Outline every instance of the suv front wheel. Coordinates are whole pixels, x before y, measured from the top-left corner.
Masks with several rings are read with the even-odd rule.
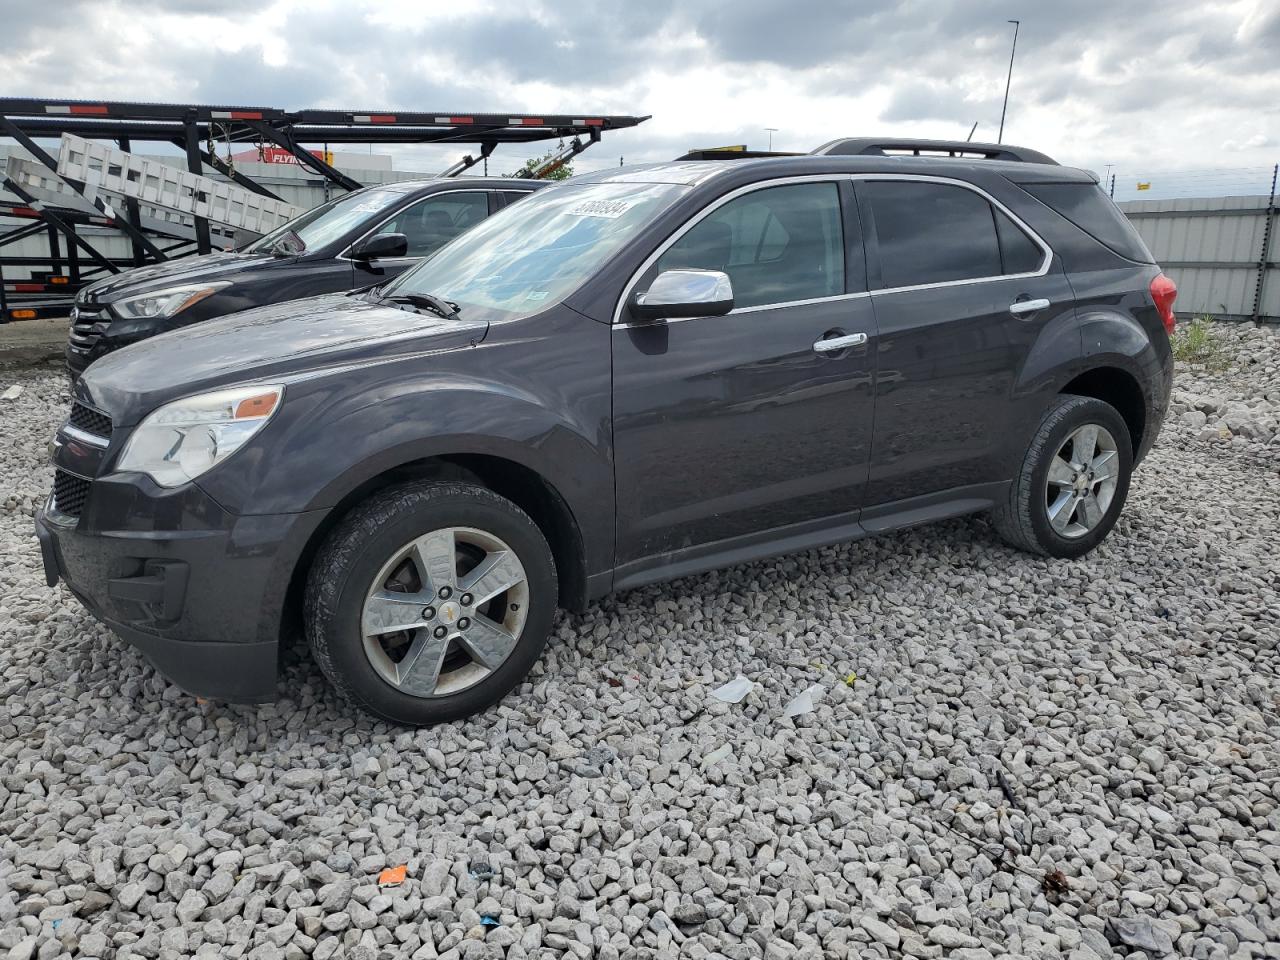
[[[1105,538],[1114,525],[1126,500],[1133,466],[1131,440],[1126,423],[1113,406],[1094,398],[1066,395],[1057,397],[1041,420],[1005,502],[991,511],[994,528],[1007,543],[1026,551],[1059,558],[1076,558],[1089,552]]]
[[[462,718],[491,706],[523,680],[544,648],[556,609],[557,581],[551,550],[537,525],[515,504],[482,487],[452,482],[416,482],[384,491],[349,513],[327,538],[310,571],[305,598],[305,624],[314,658],[341,695],[370,713],[396,724],[422,725]]]

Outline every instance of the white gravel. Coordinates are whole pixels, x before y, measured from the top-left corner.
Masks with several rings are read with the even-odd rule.
[[[24,385],[0,411],[0,957],[256,957],[860,957],[1280,957],[1280,560],[1280,336],[1245,326],[1227,331],[1234,367],[1225,373],[1179,372],[1174,411],[1113,536],[1089,559],[1051,563],[1004,548],[979,517],[625,593],[564,619],[532,680],[496,709],[464,723],[411,733],[371,722],[336,701],[303,651],[289,654],[278,704],[253,708],[199,702],[171,686],[42,576],[29,514],[52,482],[44,444],[66,411],[56,370],[0,370],[0,386]],[[709,696],[741,672],[755,687],[736,705]],[[816,683],[815,710],[783,720],[783,707]],[[380,891],[380,869],[407,864],[405,883]]]

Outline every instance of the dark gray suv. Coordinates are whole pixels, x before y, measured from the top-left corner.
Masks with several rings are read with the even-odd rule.
[[[244,702],[274,697],[280,637],[300,624],[323,671],[347,698],[382,718],[415,725],[456,718],[491,705],[521,681],[544,647],[557,605],[578,610],[605,592],[982,510],[1012,545],[1051,557],[1080,557],[1106,537],[1124,504],[1132,470],[1154,443],[1169,401],[1173,286],[1091,175],[1018,148],[907,144],[863,140],[832,143],[818,156],[676,163],[582,175],[497,213],[382,289],[260,308],[139,343],[97,361],[76,384],[70,418],[54,439],[55,490],[36,520],[50,584],[60,576],[85,605],[190,692]]]

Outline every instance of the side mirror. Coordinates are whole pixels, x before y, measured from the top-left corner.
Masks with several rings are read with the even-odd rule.
[[[380,258],[406,257],[408,252],[408,244],[407,237],[402,233],[378,234],[360,242],[353,247],[349,255],[351,259],[365,261]]]
[[[631,314],[638,319],[651,320],[725,315],[734,308],[734,297],[730,278],[725,273],[718,271],[691,269],[674,269],[659,273],[647,291],[633,293],[629,307]]]

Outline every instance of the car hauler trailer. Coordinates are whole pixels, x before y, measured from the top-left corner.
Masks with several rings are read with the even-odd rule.
[[[604,132],[635,126],[649,117],[583,113],[554,115],[511,112],[485,114],[438,111],[283,109],[259,107],[62,100],[0,97],[0,138],[11,138],[35,159],[14,166],[27,176],[0,175],[0,188],[14,199],[0,197],[0,321],[67,315],[79,287],[102,276],[147,263],[213,250],[215,239],[224,240],[236,223],[211,222],[209,207],[199,205],[199,183],[187,180],[187,201],[169,205],[131,192],[127,166],[142,160],[129,152],[135,143],[164,143],[184,150],[188,173],[202,178],[206,167],[230,181],[229,186],[283,204],[280,197],[218,155],[214,144],[254,145],[291,154],[298,164],[341,190],[356,190],[363,185],[311,147],[347,144],[457,144],[478,146],[442,173],[457,177],[488,158],[499,145],[559,141],[549,160],[522,176],[543,178],[601,139]],[[98,183],[86,182],[84,169],[60,160],[36,142],[65,136],[112,143]],[[108,256],[95,246],[85,226],[113,228],[129,238],[131,257]],[[48,239],[49,256],[6,256],[4,246],[43,233]],[[43,166],[44,182],[33,183],[31,166]],[[131,157],[112,165],[118,151]],[[225,191],[231,203],[244,194]]]

